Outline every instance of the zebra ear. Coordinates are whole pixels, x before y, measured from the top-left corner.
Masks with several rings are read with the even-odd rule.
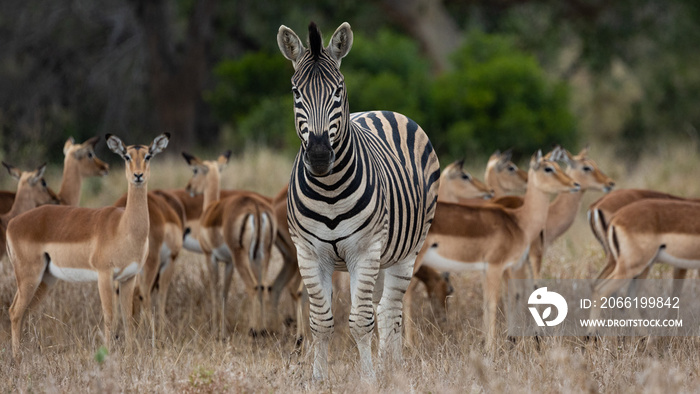
[[[298,61],[306,50],[298,36],[293,30],[283,25],[281,25],[278,31],[277,40],[278,46],[281,52],[286,58],[292,62],[292,63],[296,71]]]
[[[340,67],[341,61],[349,52],[353,43],[353,33],[350,26],[347,22],[342,23],[334,33],[327,48],[332,57],[336,60],[338,67]]]

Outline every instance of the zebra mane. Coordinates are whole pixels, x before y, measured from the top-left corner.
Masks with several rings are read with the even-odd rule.
[[[322,51],[322,40],[321,33],[316,24],[312,21],[309,25],[309,48],[313,56],[314,60],[318,59]]]

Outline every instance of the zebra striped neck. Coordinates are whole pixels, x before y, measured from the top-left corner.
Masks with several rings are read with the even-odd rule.
[[[343,132],[339,132],[338,137],[332,146],[335,156],[335,160],[328,174],[321,176],[315,176],[302,164],[299,165],[299,176],[303,176],[307,182],[327,190],[333,190],[327,187],[334,185],[341,186],[352,174],[355,166],[356,138],[351,128],[347,127]],[[299,154],[303,154],[303,147]]]

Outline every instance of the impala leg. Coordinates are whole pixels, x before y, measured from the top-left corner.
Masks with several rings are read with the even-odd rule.
[[[292,296],[295,306],[297,323],[296,323],[295,351],[301,351],[304,341],[306,324],[304,323],[307,321],[304,317],[304,301],[306,300],[308,305],[308,296],[302,283],[301,282],[301,276],[298,276],[298,282],[296,279],[296,291],[294,291]]]
[[[112,298],[114,289],[113,286],[113,273],[109,270],[98,272],[98,287],[104,320],[104,329],[105,345],[110,352],[111,350],[112,331],[113,323],[113,307]],[[120,285],[120,296],[123,290]],[[134,302],[131,298],[129,301]]]
[[[405,328],[404,329],[406,342],[408,346],[414,346],[415,334],[415,324],[413,316],[413,296],[420,281],[416,277],[412,277],[404,298],[403,307]]]
[[[166,326],[166,318],[165,309],[169,287],[173,277],[175,270],[174,262],[177,257],[177,254],[172,254],[169,261],[165,266],[165,268],[161,270],[158,285],[158,300],[157,307],[159,326],[161,330]]]
[[[254,337],[262,333],[261,315],[262,316],[258,295],[265,288],[257,282],[252,271],[254,263],[250,261],[245,250],[238,248],[234,252],[234,262],[241,278],[244,283],[246,291],[252,305],[252,311],[250,321],[250,334]]]
[[[120,282],[119,302],[121,307],[122,321],[125,332],[125,342],[129,351],[131,348],[131,344],[134,339],[133,334],[133,295],[136,282],[136,275],[130,278]],[[150,291],[146,291],[146,293],[150,293]]]
[[[141,314],[144,318],[146,324],[150,326],[152,322],[153,316],[152,290],[157,276],[160,263],[160,258],[159,254],[160,244],[156,244],[157,247],[151,247],[148,254],[142,270],[139,276],[139,297],[141,310]],[[155,244],[155,242],[149,242],[149,246]]]
[[[486,348],[491,352],[495,350],[496,338],[496,327],[497,307],[500,296],[500,287],[503,274],[503,268],[499,265],[493,264],[489,264],[485,274],[484,303],[484,331],[486,334]]]
[[[279,241],[282,236],[278,233],[275,244],[283,258],[283,262],[282,267],[272,284],[270,294],[270,310],[278,313],[279,298],[286,287],[292,292],[296,293],[300,279],[298,263],[293,245],[290,240],[287,242]]]
[[[13,299],[13,301],[9,309],[9,313],[11,322],[12,344],[13,356],[16,362],[20,362],[20,344],[22,325],[26,311],[31,304],[35,304],[33,301],[37,289],[42,282],[36,281],[28,281],[22,280],[20,276],[17,277],[18,288]]]
[[[324,267],[314,258],[298,249],[298,258],[301,276],[309,295],[309,321],[313,339],[314,356],[313,369],[313,379],[318,380],[328,379],[328,346],[334,330],[334,323],[332,311],[332,268]]]
[[[415,257],[411,257],[395,264],[383,270],[383,288],[377,309],[377,319],[379,335],[379,351],[380,359],[384,366],[388,366],[391,363],[400,363],[402,359],[402,314],[403,298],[411,282],[412,278]],[[375,294],[379,293],[375,289]]]
[[[679,268],[674,267],[673,272],[673,278],[676,280],[673,282],[672,297],[679,297],[681,294],[684,282],[682,279],[686,279],[688,271],[687,269]]]
[[[540,237],[534,240],[531,244],[530,250],[528,255],[528,259],[532,274],[531,278],[536,280],[540,278],[540,274],[544,252],[545,247],[543,239],[544,235],[540,233]]]
[[[635,248],[624,248],[616,261],[612,254],[609,255],[609,260],[608,264],[614,267],[607,277],[600,279],[596,282],[593,293],[593,299],[598,299],[609,296],[625,286],[634,278],[645,274],[648,270],[656,257],[656,253],[645,253],[645,251]],[[593,307],[591,310],[590,319],[597,319],[600,315],[600,308]]]
[[[220,318],[218,304],[219,306],[219,266],[217,258],[212,254],[205,253],[208,268],[210,275],[210,299],[212,307],[211,306],[212,329],[215,333],[217,330],[217,323]]]
[[[227,326],[226,309],[227,299],[229,294],[230,286],[232,281],[234,269],[234,265],[230,262],[226,262],[224,265],[225,271],[224,269],[223,285],[221,298],[220,317],[220,335],[222,339],[226,338],[228,337]]]

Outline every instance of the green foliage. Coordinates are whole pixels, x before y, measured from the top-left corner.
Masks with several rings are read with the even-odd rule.
[[[355,34],[353,48],[347,57],[343,60],[341,68],[345,76],[348,92],[349,105],[352,112],[371,110],[389,110],[401,113],[421,124],[426,121],[426,115],[424,110],[425,102],[428,98],[429,74],[429,65],[426,59],[422,57],[416,42],[404,36],[383,28],[373,37],[368,37],[361,34]]]
[[[511,147],[518,151],[527,154],[555,143],[571,146],[576,140],[575,120],[568,108],[568,89],[564,83],[549,81],[535,59],[518,50],[511,39],[503,36],[472,32],[467,38],[465,44],[453,57],[454,70],[437,77],[431,89],[431,124],[432,140],[438,150],[454,157],[462,156],[466,153],[484,153]]]

